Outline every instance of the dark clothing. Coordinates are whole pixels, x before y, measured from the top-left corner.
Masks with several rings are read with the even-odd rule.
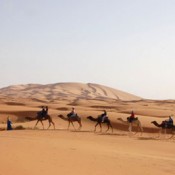
[[[12,130],[13,129],[11,124],[13,123],[8,119],[7,122],[7,130]]]

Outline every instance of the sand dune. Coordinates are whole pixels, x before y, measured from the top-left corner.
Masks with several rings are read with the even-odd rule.
[[[120,100],[137,100],[141,99],[141,98],[122,91],[118,90],[108,87],[96,84],[88,83],[89,84],[77,83],[58,83],[56,84],[40,85],[32,84],[11,86],[4,88],[0,89],[0,96],[10,96],[13,98],[21,98],[19,97],[26,98],[35,98],[42,99],[51,100],[64,97],[69,97],[90,98],[99,98],[97,99],[104,98],[110,98]]]

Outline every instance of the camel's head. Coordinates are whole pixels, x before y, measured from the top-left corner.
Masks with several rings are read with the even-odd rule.
[[[92,119],[92,116],[88,116],[87,119]]]
[[[60,114],[57,116],[61,118],[64,116]]]

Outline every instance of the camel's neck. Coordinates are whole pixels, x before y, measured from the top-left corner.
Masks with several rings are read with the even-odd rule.
[[[151,122],[156,126],[158,127],[162,127],[162,125],[157,123],[156,121]]]
[[[124,121],[123,119],[119,118],[118,120],[125,124],[128,124],[128,121]]]
[[[87,118],[92,121],[96,121],[95,122],[99,119],[97,118],[91,117]]]
[[[68,121],[68,118],[63,116],[64,115],[60,115],[59,117],[64,120],[67,121]]]

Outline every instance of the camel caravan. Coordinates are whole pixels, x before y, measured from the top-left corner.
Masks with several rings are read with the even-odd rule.
[[[141,122],[138,118],[139,117],[135,117],[134,111],[132,111],[129,117],[126,118],[126,120],[121,119],[123,118],[118,118],[116,119],[125,125],[128,125],[128,128],[129,134],[133,134],[134,135],[139,132],[140,132],[141,136],[143,132],[143,128]],[[108,132],[110,128],[112,133],[113,133],[113,127],[105,109],[102,114],[96,117],[90,116],[87,117],[87,119],[96,123],[95,125],[94,132],[96,132],[96,129],[98,125],[100,128],[100,132],[102,132],[102,125],[105,124],[107,125],[107,130],[104,132]],[[35,118],[27,117],[25,118],[31,121],[33,120],[37,120],[35,125],[34,127],[35,129],[39,122],[42,124],[44,130],[44,126],[43,121],[48,119],[49,125],[47,129],[49,129],[52,124],[54,129],[55,129],[55,124],[52,119],[52,118],[48,113],[48,107],[46,106],[47,107],[42,107],[42,110],[38,112]],[[79,126],[78,129],[79,131],[82,127],[82,123],[81,118],[75,111],[75,108],[72,108],[71,112],[67,114],[67,116],[60,114],[56,116],[59,117],[59,118],[67,122],[68,122],[68,127],[67,129],[69,130],[71,124],[75,131],[76,129],[74,125],[74,122],[77,122]],[[160,128],[159,132],[159,136],[160,138],[160,134],[164,131],[164,134],[168,133],[167,132],[168,129],[172,135],[170,138],[173,138],[175,131],[175,126],[173,123],[173,119],[170,115],[168,120],[161,121],[163,122],[159,124],[155,121],[153,121],[150,123],[154,125],[159,128]],[[133,127],[135,126],[137,130],[136,130],[134,134]]]

